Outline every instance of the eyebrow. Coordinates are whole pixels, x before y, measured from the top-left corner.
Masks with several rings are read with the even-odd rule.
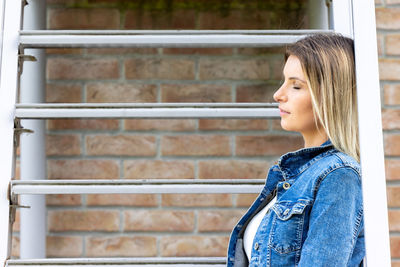
[[[290,77],[287,79],[292,80],[298,80],[304,83],[307,83],[305,81],[297,77]]]

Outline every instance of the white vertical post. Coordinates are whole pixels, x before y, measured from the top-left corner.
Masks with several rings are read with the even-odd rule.
[[[377,47],[374,0],[353,0],[353,14],[356,70],[358,99],[359,125],[361,156],[362,178],[364,206],[365,236],[366,242],[366,262],[367,266],[379,267],[390,266],[390,248],[387,210],[386,187],[384,164],[383,139],[382,135],[381,114]]]
[[[309,24],[309,28],[312,29],[324,29],[324,30],[329,28],[329,22],[328,13],[329,11],[326,2],[321,0],[308,0],[308,4]]]
[[[20,259],[33,258],[45,258],[46,252],[46,220],[45,195],[21,195],[21,204],[28,205],[32,208],[26,209],[20,209],[20,216],[21,220],[20,231]],[[21,134],[20,158],[21,180],[45,179],[46,175],[45,133],[45,121],[41,120],[23,120],[21,123],[23,127],[34,131],[34,134]],[[25,62],[23,66],[23,73],[21,77],[21,84],[20,99],[22,103],[43,103],[45,91],[45,59],[44,50],[32,49],[25,49],[24,54],[35,56],[37,62]],[[46,28],[46,1],[40,0],[30,0],[24,9],[23,30],[38,30]]]
[[[8,250],[7,237],[9,233],[9,204],[7,192],[10,179],[14,176],[13,168],[13,157],[14,118],[17,83],[18,51],[18,32],[20,28],[21,1],[15,0],[0,0],[2,17],[0,23],[3,22],[2,31],[0,78],[0,149],[0,215],[0,235],[1,239],[0,246],[0,261],[3,262],[8,256]]]
[[[353,17],[352,10],[352,0],[334,0],[330,2],[330,18],[331,28],[335,30],[335,32],[340,33],[348,37],[353,37],[353,26],[352,19],[353,21],[352,15]],[[358,12],[363,12],[361,8]]]

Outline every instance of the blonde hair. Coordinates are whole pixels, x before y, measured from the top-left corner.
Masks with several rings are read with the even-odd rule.
[[[336,34],[315,34],[306,37],[289,46],[286,51],[285,62],[290,55],[296,56],[300,61],[310,90],[314,115],[316,119],[316,123],[322,126],[335,148],[351,156],[359,162],[358,118],[356,92],[354,53],[354,45],[352,39]]]

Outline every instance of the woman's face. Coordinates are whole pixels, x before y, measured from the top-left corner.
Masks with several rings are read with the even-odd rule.
[[[290,55],[287,60],[283,70],[284,82],[280,88],[275,92],[274,97],[275,101],[279,102],[279,106],[281,119],[281,124],[282,128],[288,131],[294,131],[299,132],[304,136],[315,135],[318,131],[315,122],[312,106],[310,91],[308,86],[299,60],[296,56]]]

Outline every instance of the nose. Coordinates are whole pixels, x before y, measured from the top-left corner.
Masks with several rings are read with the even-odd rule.
[[[276,102],[282,102],[286,101],[286,96],[284,92],[284,84],[274,93],[273,98]]]

